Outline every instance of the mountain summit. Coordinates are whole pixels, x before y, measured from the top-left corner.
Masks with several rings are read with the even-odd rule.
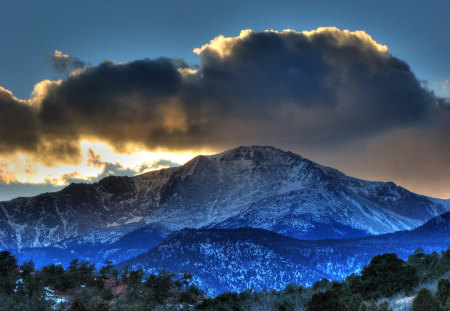
[[[182,166],[154,171],[133,177],[108,177],[95,184],[71,184],[60,192],[42,194],[31,198],[20,198],[0,203],[0,248],[5,249],[46,246],[65,239],[100,231],[113,232],[117,236],[145,226],[153,226],[170,232],[186,228],[226,228],[252,227],[269,230],[295,238],[312,239],[353,237],[392,232],[417,227],[433,217],[449,210],[449,201],[430,198],[415,194],[390,182],[373,182],[350,177],[335,169],[322,166],[296,154],[265,146],[240,147],[211,156],[197,156]]]

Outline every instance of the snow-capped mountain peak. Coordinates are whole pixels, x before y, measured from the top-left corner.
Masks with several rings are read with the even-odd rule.
[[[69,238],[112,227],[118,227],[134,223],[136,227],[152,224],[175,230],[186,228],[216,227],[225,228],[247,227],[262,228],[298,238],[335,238],[385,233],[417,227],[432,217],[449,210],[450,204],[445,200],[434,199],[412,193],[392,183],[366,181],[348,176],[332,168],[322,166],[296,154],[268,146],[251,146],[236,148],[214,155],[196,157],[182,166],[155,171],[132,177],[108,177],[95,184],[72,184],[59,192],[43,194],[32,198],[22,198],[0,203],[0,249],[44,246]]]

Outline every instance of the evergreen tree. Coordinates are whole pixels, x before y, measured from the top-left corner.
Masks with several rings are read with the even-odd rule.
[[[439,302],[440,302],[441,306],[445,308],[450,309],[450,280],[443,278],[439,280],[438,285],[438,289],[436,293],[436,297]]]
[[[128,282],[128,287],[136,287],[141,285],[144,273],[142,269],[137,269],[139,270],[134,270],[130,272],[129,271],[128,277],[127,284]]]
[[[89,311],[80,298],[78,296],[76,297],[75,297],[73,301],[69,310],[70,311]]]
[[[415,298],[412,305],[411,311],[443,311],[440,306],[438,302],[432,294],[429,289],[423,288],[419,291],[419,292],[417,296]]]
[[[388,301],[385,301],[381,302],[378,306],[378,311],[391,311],[390,306]]]
[[[403,260],[399,259],[396,254],[391,253],[376,256],[372,258],[371,263],[363,268],[361,277],[362,281],[362,295],[366,298],[378,298],[382,296],[386,296],[388,297],[402,290],[409,291],[418,283],[418,277],[415,268],[406,264]]]
[[[114,278],[116,286],[118,283],[118,277],[120,272],[118,271],[120,270],[114,269],[113,269],[111,273],[111,276]]]
[[[349,311],[359,311],[362,303],[363,303],[363,299],[361,295],[359,294],[354,294],[350,299],[349,304],[348,302],[348,307]]]
[[[128,279],[129,271],[130,266],[129,265],[125,265],[122,270],[121,277],[123,282],[126,283],[127,283]]]
[[[112,261],[111,260],[108,260],[104,261],[104,263],[106,265],[101,267],[99,272],[103,279],[110,278],[112,277],[112,273],[113,269]]]
[[[0,294],[2,293],[7,295],[11,295],[14,289],[15,285],[16,278],[18,274],[18,269],[17,262],[16,258],[6,251],[2,251],[4,252],[0,252]]]
[[[182,282],[186,290],[189,287],[190,281],[193,277],[193,275],[192,274],[187,272],[183,272],[182,278]]]
[[[331,291],[327,291],[325,292],[317,293],[313,295],[311,299],[308,303],[307,311],[347,311],[346,307],[343,302],[339,298],[339,297],[335,292]]]
[[[108,311],[110,310],[109,306],[105,303],[101,302],[98,303],[93,306],[94,307],[89,308],[89,311]]]

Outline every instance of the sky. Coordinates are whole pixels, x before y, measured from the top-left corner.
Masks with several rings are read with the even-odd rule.
[[[111,174],[131,176],[152,170],[181,164],[198,154],[211,154],[242,145],[270,145],[295,152],[322,164],[332,166],[350,175],[371,180],[393,181],[417,193],[442,198],[450,198],[450,68],[449,1],[120,1],[19,1],[2,1],[0,60],[0,200],[58,190],[72,182],[93,182]]]

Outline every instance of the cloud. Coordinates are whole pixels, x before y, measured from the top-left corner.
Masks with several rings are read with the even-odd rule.
[[[181,149],[191,146],[212,146],[219,148],[236,144],[236,135],[242,143],[260,142],[263,138],[275,144],[281,135],[283,141],[308,144],[320,144],[358,139],[384,132],[393,128],[415,124],[426,118],[436,99],[432,93],[423,88],[406,63],[388,54],[387,47],[376,43],[367,33],[343,31],[333,28],[321,28],[315,31],[299,33],[291,30],[279,32],[274,31],[254,32],[249,30],[241,32],[240,36],[228,38],[220,36],[195,51],[200,57],[202,66],[197,70],[190,70],[176,61],[168,59],[143,60],[120,64],[105,62],[96,67],[92,67],[63,81],[60,86],[50,91],[42,101],[39,116],[43,132],[54,135],[92,136],[105,139],[119,148],[129,142],[144,144],[149,148],[163,147]]]
[[[439,196],[450,198],[449,178],[450,174],[450,101],[441,101],[436,108],[433,123],[424,128],[420,127],[400,129],[374,139],[369,144],[366,153],[361,158],[366,160],[368,165],[377,173],[379,178],[388,176],[402,185],[413,190]]]
[[[62,187],[74,182],[77,183],[89,183],[96,182],[105,177],[113,175],[120,176],[133,176],[153,170],[176,166],[191,159],[193,155],[163,153],[159,152],[152,153],[146,152],[135,152],[131,154],[120,154],[114,153],[110,147],[101,143],[91,143],[87,141],[82,141],[82,150],[83,159],[81,163],[76,165],[62,165],[54,167],[47,167],[37,162],[31,157],[21,155],[14,157],[0,157],[0,200],[11,199],[20,195],[37,195],[39,189],[47,191],[56,191]]]
[[[87,158],[87,164],[88,166],[92,166],[96,168],[101,168],[104,164],[101,160],[101,158],[99,154],[95,154],[95,153],[92,148],[90,148],[88,149]]]
[[[75,57],[65,54],[59,50],[55,50],[53,55],[47,58],[47,59],[52,66],[53,70],[57,73],[67,73],[67,72],[82,68],[86,66],[86,63]]]
[[[183,60],[162,58],[153,60],[147,59],[124,63],[104,62],[96,66],[86,66],[64,80],[43,82],[35,87],[33,98],[25,102],[17,99],[7,90],[0,89],[0,111],[6,111],[9,124],[0,130],[8,134],[0,136],[0,152],[4,153],[21,151],[45,153],[50,157],[48,161],[80,161],[79,141],[86,138],[106,142],[122,152],[132,145],[138,145],[149,150],[189,150],[207,148],[217,150],[246,144],[269,144],[293,150],[316,150],[365,142],[371,146],[384,143],[395,133],[408,133],[404,138],[411,146],[417,144],[415,138],[421,136],[411,133],[423,133],[425,142],[437,140],[430,149],[440,146],[450,149],[448,139],[448,127],[440,125],[448,113],[444,99],[438,98],[428,89],[424,88],[406,63],[390,54],[386,46],[378,43],[365,32],[341,30],[327,27],[311,31],[297,32],[292,30],[256,32],[244,29],[237,37],[219,36],[194,51],[200,57],[200,65],[191,69]],[[84,63],[75,58],[58,51],[51,57],[61,70],[80,68]]]
[[[102,161],[100,154],[95,153],[93,149],[89,148],[87,152],[87,166],[92,166],[100,170],[100,172],[94,176],[86,176],[76,171],[63,175],[62,178],[65,184],[72,183],[97,182],[106,177],[111,176],[126,176],[130,177],[150,171],[165,168],[178,166],[181,164],[165,159],[160,159],[150,162],[146,161],[134,167],[129,167],[117,162],[112,162]]]
[[[38,120],[38,111],[33,106],[28,105],[26,101],[20,100],[13,96],[12,92],[9,91],[0,86],[0,153],[6,153],[20,149],[30,151],[36,151],[39,139]]]

